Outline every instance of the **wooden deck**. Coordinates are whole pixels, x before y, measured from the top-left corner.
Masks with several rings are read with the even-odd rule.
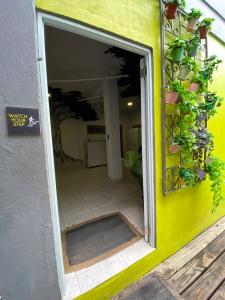
[[[170,270],[165,271],[163,278],[164,277],[172,288],[185,299],[190,300],[204,300],[208,299],[217,300],[225,300],[225,230],[215,239],[207,246],[180,269],[174,272]]]
[[[112,299],[131,300],[141,300],[148,299],[145,297],[147,287],[149,293],[153,293],[155,295],[151,299],[157,300],[172,299],[197,300],[225,300],[225,217],[205,231],[183,248],[175,254],[162,263],[149,274],[127,288],[114,298]],[[155,276],[159,278],[167,289],[167,293],[171,291],[171,296],[164,298],[165,294],[159,292],[163,288],[156,289],[152,281],[152,276]]]

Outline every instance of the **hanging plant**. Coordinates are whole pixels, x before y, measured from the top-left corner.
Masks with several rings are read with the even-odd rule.
[[[192,71],[195,72],[198,70],[198,66],[196,62],[197,61],[193,59],[195,58],[189,57],[185,57],[182,61],[180,65],[180,70],[178,75],[178,79],[183,80],[185,80]]]
[[[169,0],[167,4],[166,5],[166,9],[165,13],[167,18],[170,19],[175,19],[176,15],[177,15],[177,11],[178,7],[182,9],[186,8],[185,7],[185,0]]]
[[[189,57],[195,57],[197,55],[199,46],[200,46],[200,39],[198,35],[196,35],[188,42],[187,49],[187,53]]]
[[[202,72],[204,78],[210,82],[212,82],[212,76],[214,72],[214,71],[218,69],[218,65],[223,62],[221,61],[223,60],[218,59],[216,55],[212,55],[204,60],[204,62],[203,67],[201,72]]]
[[[130,169],[131,170],[131,174],[136,178],[137,178],[142,192],[143,194],[143,188],[142,169],[142,159],[141,150],[140,153],[136,151],[128,151],[127,153],[126,151],[124,158],[122,159],[124,166]]]
[[[197,23],[199,19],[202,15],[202,13],[199,9],[193,8],[192,8],[188,15],[184,18],[188,21],[186,29],[189,32],[193,32],[195,29]]]
[[[187,186],[193,186],[195,185],[197,180],[196,175],[191,168],[187,168],[181,167],[179,170],[179,175],[184,181]]]
[[[186,48],[186,41],[181,37],[177,38],[173,41],[173,42],[169,44],[168,55],[172,62],[174,62],[178,63],[182,61],[184,57],[184,52]]]
[[[214,91],[214,93],[210,92],[206,92],[204,97],[205,101],[201,106],[203,110],[204,108],[208,117],[209,118],[214,115],[217,111],[217,108],[221,106],[223,101],[223,98],[218,96]]]
[[[211,181],[211,190],[213,193],[213,201],[212,212],[215,212],[217,208],[224,199],[222,195],[222,186],[224,185],[225,181],[224,182],[225,174],[225,162],[216,157],[211,157],[206,160],[206,166],[205,168],[208,174]]]
[[[207,36],[207,34],[210,30],[211,32],[211,26],[213,22],[216,19],[210,18],[206,18],[204,19],[203,19],[200,23],[198,27],[199,34],[201,39],[205,39]]]
[[[179,100],[179,96],[184,90],[184,89],[180,83],[179,81],[175,80],[173,81],[172,82],[170,86],[171,90],[170,92],[169,90],[166,96],[166,103],[170,104],[174,104],[178,102]]]
[[[195,74],[191,80],[189,88],[189,91],[192,92],[204,93],[207,89],[207,86],[209,79],[205,78],[204,74],[200,71],[196,73]]]

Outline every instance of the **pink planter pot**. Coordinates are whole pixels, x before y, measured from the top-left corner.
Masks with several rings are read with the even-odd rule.
[[[176,154],[179,150],[179,145],[173,144],[171,144],[169,148],[170,155],[171,154]]]
[[[178,98],[178,96],[179,96],[177,92],[176,92],[170,91],[172,92],[168,92],[166,96],[166,103],[171,104],[175,104],[177,102]]]
[[[187,25],[186,30],[189,32],[194,32],[194,30],[196,26],[198,19],[199,18],[193,18],[189,20]]]
[[[200,86],[200,84],[195,82],[192,82],[189,87],[189,91],[192,92],[197,92],[199,90]]]

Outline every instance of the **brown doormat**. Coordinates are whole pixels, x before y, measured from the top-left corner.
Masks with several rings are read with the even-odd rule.
[[[89,266],[114,254],[130,245],[140,239],[142,236],[121,213],[117,212],[117,213],[107,215],[96,218],[89,221],[69,228],[62,232],[62,239],[64,263],[66,272],[72,272]]]

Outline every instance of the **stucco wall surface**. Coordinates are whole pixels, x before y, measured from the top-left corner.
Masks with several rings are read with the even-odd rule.
[[[16,1],[0,1],[0,46],[1,50],[0,61],[0,160],[0,295],[3,300],[37,300],[44,299],[55,300],[60,299],[59,285],[57,275],[51,219],[50,212],[45,162],[44,144],[42,134],[38,137],[7,136],[5,106],[16,106],[36,108],[40,106],[38,87],[38,81],[35,38],[35,10],[33,1],[18,0]]]
[[[129,0],[125,1],[117,0],[112,1],[98,0],[73,0],[75,1],[63,0],[59,1],[53,0],[36,0],[36,5],[39,9],[65,17],[83,22],[87,24],[125,37],[137,42],[142,43],[153,48],[154,63],[154,95],[155,117],[155,151],[156,173],[156,227],[157,249],[149,255],[115,277],[80,298],[87,299],[107,299],[107,297],[115,293],[148,271],[178,250],[205,229],[224,215],[224,204],[219,208],[215,214],[211,214],[212,196],[210,191],[209,182],[205,182],[194,188],[188,188],[172,193],[165,197],[162,194],[162,160],[161,111],[161,96],[160,33],[159,0]],[[222,137],[221,128],[225,127],[225,121],[224,117],[225,109],[225,104],[213,120],[209,122],[209,127],[215,137],[215,146],[217,155],[225,160],[225,153],[224,151],[225,141]],[[220,96],[225,97],[225,92],[223,88],[223,83],[225,79],[224,69],[225,65],[224,62],[215,76],[212,91],[217,90]],[[224,45],[212,37],[209,40],[209,47],[210,53],[216,54],[223,59],[225,51]]]

